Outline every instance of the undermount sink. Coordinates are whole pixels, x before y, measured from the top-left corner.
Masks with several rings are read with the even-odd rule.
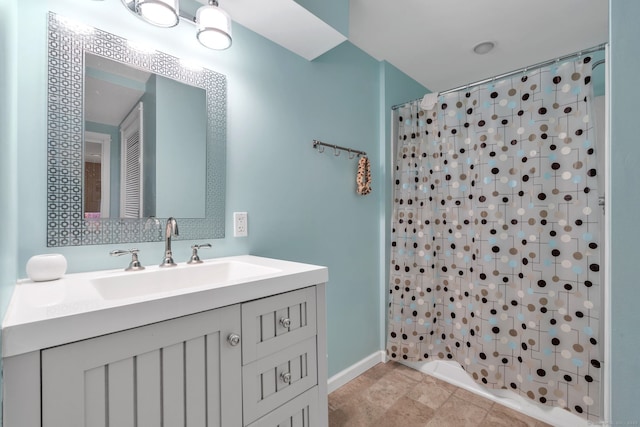
[[[180,265],[176,267],[125,273],[109,276],[98,277],[91,280],[94,287],[102,297],[107,300],[121,299],[174,291],[206,285],[222,285],[256,277],[277,273],[280,269],[239,261],[226,261],[222,262],[207,262],[196,265]]]

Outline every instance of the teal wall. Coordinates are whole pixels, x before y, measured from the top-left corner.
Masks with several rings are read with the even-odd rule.
[[[609,202],[611,209],[611,281],[610,286],[612,311],[611,316],[611,399],[612,425],[637,425],[640,421],[640,409],[638,405],[640,361],[640,342],[638,328],[640,324],[640,312],[638,305],[640,298],[640,281],[637,269],[640,237],[640,229],[638,225],[638,213],[640,209],[640,193],[637,186],[640,181],[640,138],[636,125],[638,121],[638,102],[640,90],[637,79],[640,62],[638,43],[640,39],[640,28],[637,21],[640,16],[640,3],[636,0],[610,0],[611,86],[611,165]]]
[[[0,233],[0,317],[4,317],[17,274],[17,263],[18,231],[16,226],[18,219],[17,190],[17,122],[16,118],[17,102],[17,91],[14,84],[17,77],[17,32],[16,5],[14,1],[8,0],[0,0],[0,145],[1,149],[0,162],[0,217],[5,225]],[[2,380],[0,376],[0,401],[2,398]],[[0,411],[0,427],[2,424],[2,415]],[[0,353],[2,347],[0,334]],[[0,359],[0,371],[2,366]]]
[[[204,258],[248,253],[329,266],[330,281],[328,287],[328,330],[329,370],[330,376],[380,349],[381,287],[386,281],[380,274],[381,207],[387,187],[383,176],[388,159],[382,147],[388,136],[388,127],[380,124],[381,114],[390,104],[422,95],[426,89],[399,72],[384,73],[390,69],[347,42],[310,63],[239,25],[234,26],[234,47],[224,52],[212,52],[199,46],[189,25],[164,30],[148,26],[122,9],[119,1],[89,2],[35,0],[16,4],[18,37],[12,40],[14,50],[30,53],[12,59],[16,71],[3,87],[15,88],[21,95],[12,111],[15,134],[9,137],[8,148],[18,151],[8,169],[9,181],[17,181],[17,192],[2,180],[2,191],[9,190],[5,200],[18,199],[8,216],[16,225],[20,244],[0,239],[4,251],[12,252],[2,289],[7,296],[16,277],[24,277],[26,260],[34,254],[56,252],[67,256],[70,272],[124,267],[123,260],[107,255],[117,245],[47,248],[45,240],[46,224],[46,12],[50,10],[131,39],[151,42],[169,54],[197,62],[227,76],[228,89],[227,136],[226,238],[213,241],[213,249],[201,253]],[[373,193],[365,197],[355,194],[356,161],[327,152],[321,154],[312,149],[313,138],[366,151],[373,164]],[[137,243],[143,264],[159,263],[163,254],[163,243]],[[232,218],[232,211],[249,212],[249,238],[232,238]],[[188,260],[193,241],[175,241],[173,247],[176,260]],[[389,87],[400,91],[395,97],[384,93]]]
[[[391,201],[393,187],[392,183],[394,154],[392,150],[391,131],[391,107],[415,99],[424,95],[427,90],[415,81],[408,79],[406,75],[389,63],[383,60],[380,64],[381,75],[380,84],[380,91],[383,98],[380,104],[379,119],[380,134],[384,135],[380,145],[380,157],[385,160],[380,166],[379,176],[384,177],[383,197],[380,198],[379,208],[381,220],[379,225],[380,229],[381,239],[378,269],[381,279],[379,295],[381,308],[379,345],[382,350],[386,345],[386,321],[389,271],[390,263],[391,235],[392,207]]]
[[[236,240],[251,253],[329,266],[329,284],[327,289],[329,373],[334,374],[378,350],[379,286],[377,213],[383,178],[374,172],[373,193],[365,198],[355,193],[356,162],[343,155],[337,158],[328,150],[321,154],[312,149],[312,138],[365,151],[375,166],[381,162],[377,149],[380,139],[377,116],[380,100],[378,62],[349,43],[343,44],[312,62],[308,62],[269,43],[256,43],[254,34],[235,31],[237,45],[248,48],[238,59],[236,70],[228,73],[229,91],[227,178],[227,203],[229,211],[247,211],[249,215],[249,240]]]
[[[316,16],[345,36],[349,37],[349,0],[325,0],[321,1],[315,0],[294,0],[299,4]]]
[[[206,128],[207,120],[206,91],[202,89],[159,76],[156,80],[156,156],[155,216],[161,218],[173,217],[180,218],[205,218],[206,172]],[[145,135],[145,144],[148,139]]]

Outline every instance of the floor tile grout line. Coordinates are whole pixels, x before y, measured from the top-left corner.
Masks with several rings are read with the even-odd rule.
[[[495,403],[492,403],[490,407],[484,411],[486,411],[486,412],[484,416],[480,422],[479,421],[478,426],[482,426],[484,422],[489,416],[489,415],[493,409]]]

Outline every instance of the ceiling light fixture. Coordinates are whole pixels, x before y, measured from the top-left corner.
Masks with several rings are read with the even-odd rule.
[[[481,55],[485,54],[489,52],[495,47],[495,43],[490,41],[486,41],[480,43],[473,47],[473,51],[477,54]]]
[[[153,25],[166,28],[176,26],[179,21],[179,5],[178,0],[135,0],[135,10],[142,19]]]
[[[167,28],[176,26],[181,19],[196,26],[196,37],[201,44],[209,49],[222,50],[229,48],[232,43],[232,35],[231,20],[228,14],[218,6],[218,0],[208,0],[208,4],[200,7],[194,16],[179,8],[179,0],[121,0],[123,4],[129,11],[145,21],[153,25]]]
[[[200,43],[206,47],[211,49],[220,50],[226,49],[230,47],[232,42],[231,33],[231,20],[228,14],[223,10],[219,8],[217,0],[209,0],[209,4],[199,8],[196,14],[197,37]]]

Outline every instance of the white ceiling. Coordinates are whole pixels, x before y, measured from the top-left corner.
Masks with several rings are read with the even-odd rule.
[[[349,41],[379,60],[385,60],[433,91],[441,91],[473,82],[604,43],[608,40],[608,0],[399,0],[393,1],[371,0],[350,0]],[[481,41],[493,41],[497,46],[484,56],[473,53],[473,47]]]
[[[85,120],[118,127],[143,94],[144,90],[138,90],[87,75],[85,79]],[[145,83],[151,74],[147,72],[95,55],[87,54],[85,60],[85,67],[95,69],[110,74],[114,74],[129,80]]]
[[[229,13],[233,20],[272,41],[293,51],[307,60],[312,60],[346,40],[345,36],[292,0],[229,0],[223,2],[224,9]],[[207,0],[196,0],[206,4]]]
[[[440,91],[470,83],[598,45],[608,40],[608,0],[350,0],[350,8],[348,40],[378,60],[385,60],[431,90]],[[228,11],[234,21],[310,60],[333,48],[344,40],[343,36],[292,0],[220,0],[220,6]],[[493,41],[497,46],[486,55],[473,54],[472,48],[481,41]],[[202,4],[207,0],[194,0]]]
[[[608,0],[321,0],[326,1],[349,1],[349,41],[378,60],[385,60],[432,91],[443,91],[588,48],[608,41]],[[233,21],[242,25],[310,61],[345,41],[346,37],[293,0],[219,0],[221,7],[228,11]],[[484,56],[472,52],[473,45],[486,40],[496,43],[496,47]],[[208,0],[181,0],[181,6],[188,7],[192,13]]]

